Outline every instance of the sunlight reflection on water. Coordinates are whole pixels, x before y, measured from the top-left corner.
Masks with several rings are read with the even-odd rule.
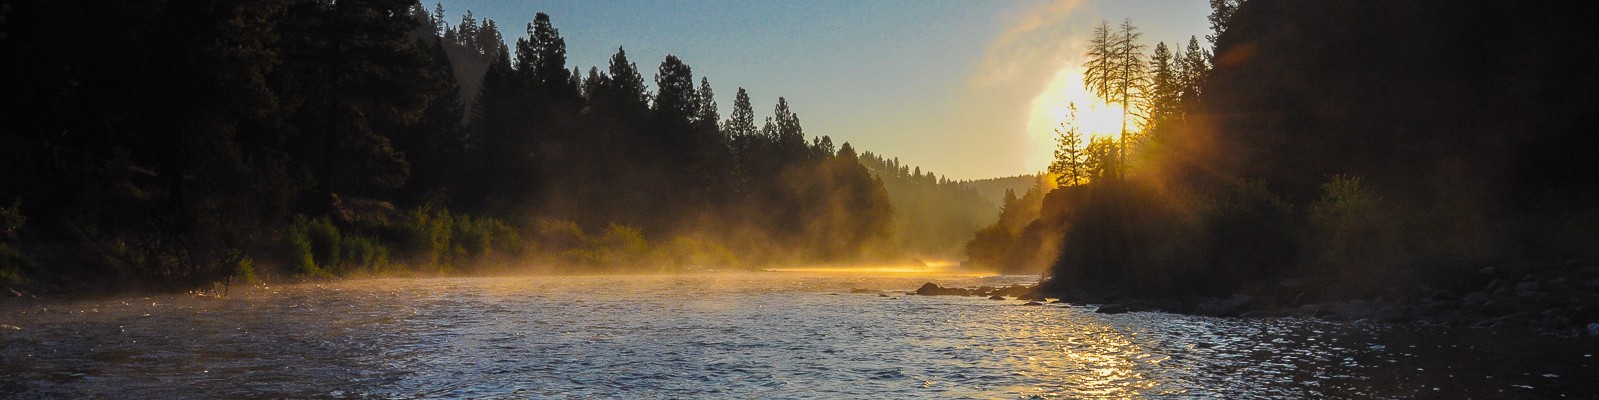
[[[1091,307],[1031,306],[972,297],[925,297],[904,295],[928,280],[946,286],[1029,284],[1035,277],[934,275],[901,271],[821,273],[814,271],[650,276],[384,279],[253,288],[223,299],[173,296],[105,301],[0,303],[0,323],[18,328],[0,330],[0,397],[49,398],[507,397],[512,398],[746,398],[839,397],[1068,398],[1185,397],[1215,398],[1412,397],[1420,394],[1513,396],[1581,393],[1594,374],[1590,361],[1560,364],[1546,354],[1528,354],[1525,361],[1463,358],[1452,346],[1472,345],[1447,332],[1405,336],[1386,328],[1295,319],[1223,319],[1154,313],[1094,314]],[[1477,378],[1508,364],[1537,374],[1501,373],[1494,379]]]

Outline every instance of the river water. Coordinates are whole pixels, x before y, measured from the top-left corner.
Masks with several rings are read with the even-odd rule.
[[[807,271],[646,276],[585,276],[358,280],[236,289],[226,298],[177,295],[88,301],[18,300],[0,301],[0,398],[1130,398],[1464,398],[1591,397],[1599,395],[1599,377],[1591,343],[1534,335],[1327,322],[1298,318],[1228,319],[1145,312],[1113,315],[1095,314],[1091,305],[1024,306],[1022,301],[904,295],[927,281],[947,286],[1030,284],[1037,277],[964,275],[883,270],[872,272]]]

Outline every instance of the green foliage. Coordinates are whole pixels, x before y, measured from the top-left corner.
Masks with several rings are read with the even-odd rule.
[[[360,272],[377,273],[389,267],[389,249],[375,238],[350,232],[343,232],[328,217],[314,218],[298,216],[289,230],[289,243],[294,252],[292,273],[299,276],[314,277],[342,276]]]
[[[31,268],[32,262],[28,257],[12,245],[26,221],[25,217],[19,209],[20,205],[20,199],[16,199],[10,207],[0,207],[0,283],[12,284],[19,283],[24,280],[24,271]]]
[[[27,221],[26,216],[20,211],[21,199],[17,197],[9,207],[0,207],[0,242],[11,240],[15,240],[18,233]]]
[[[296,275],[318,277],[332,276],[331,267],[340,263],[339,258],[343,253],[339,251],[341,239],[338,229],[326,218],[310,218],[302,215],[297,217],[289,229],[289,241],[294,252],[294,262],[292,272]]]
[[[537,14],[512,55],[502,42],[496,22],[467,15],[455,27],[445,24],[442,9],[428,15],[412,1],[289,1],[97,4],[80,0],[63,0],[7,9],[7,21],[50,21],[6,27],[6,41],[28,46],[0,46],[0,167],[0,192],[18,199],[0,210],[0,244],[23,259],[60,265],[61,274],[187,291],[240,275],[281,273],[309,277],[385,272],[403,266],[419,271],[470,272],[482,264],[512,265],[531,257],[562,254],[592,269],[651,263],[652,242],[694,236],[684,262],[722,263],[726,260],[845,261],[892,252],[893,212],[883,184],[862,168],[850,145],[835,148],[830,137],[806,138],[797,112],[780,97],[767,132],[756,132],[747,94],[741,90],[724,133],[708,78],[695,82],[686,59],[667,57],[653,89],[619,46],[607,69],[593,69],[581,82],[567,66],[565,43],[549,14]],[[49,226],[16,234],[23,222],[18,201]],[[530,224],[542,218],[571,220],[564,226]]]
[[[10,244],[0,241],[0,283],[9,284],[15,284],[25,281],[24,271],[32,269],[32,262],[27,256]]]
[[[244,284],[250,284],[260,281],[261,277],[256,270],[254,259],[247,257],[243,257],[236,265],[232,279]]]

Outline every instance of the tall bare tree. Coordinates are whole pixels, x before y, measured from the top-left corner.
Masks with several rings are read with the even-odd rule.
[[[1096,27],[1090,39],[1089,47],[1085,54],[1089,58],[1085,65],[1084,83],[1091,92],[1108,104],[1119,104],[1124,108],[1117,154],[1119,164],[1125,160],[1128,121],[1139,102],[1138,96],[1142,96],[1146,75],[1145,46],[1139,42],[1143,34],[1128,20],[1124,20],[1116,32],[1111,32],[1107,21]]]

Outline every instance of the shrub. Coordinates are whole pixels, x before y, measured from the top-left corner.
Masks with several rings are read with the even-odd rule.
[[[1360,178],[1337,175],[1322,186],[1322,196],[1311,205],[1308,213],[1310,231],[1308,249],[1313,255],[1309,262],[1314,272],[1369,287],[1393,278],[1393,273],[1408,261],[1401,249],[1403,215],[1396,213],[1373,191],[1365,186]]]
[[[291,247],[294,251],[293,274],[303,276],[332,276],[331,267],[340,263],[338,250],[342,239],[339,230],[326,218],[310,218],[302,215],[297,216],[289,231]]]

